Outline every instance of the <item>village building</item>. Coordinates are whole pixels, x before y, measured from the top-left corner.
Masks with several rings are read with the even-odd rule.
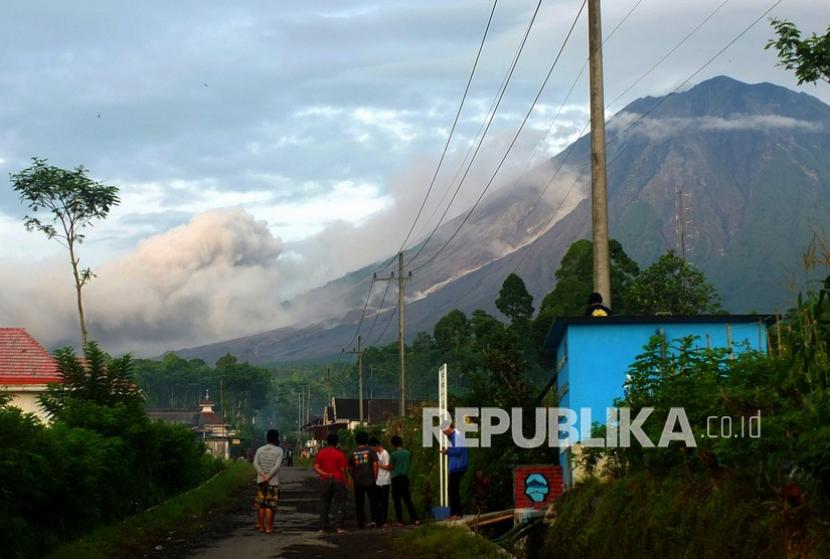
[[[24,328],[2,327],[0,331],[0,392],[11,395],[11,405],[18,407],[27,413],[32,413],[47,423],[48,417],[39,404],[38,397],[45,393],[48,384],[63,382],[55,360],[50,353],[37,342]]]
[[[230,425],[214,411],[214,403],[209,396],[209,392],[205,390],[205,395],[198,408],[155,408],[147,409],[147,414],[150,419],[172,424],[188,426],[200,440],[204,442],[207,452],[216,458],[230,459],[232,446],[239,445],[240,441],[236,437],[235,431],[231,430]]]
[[[319,446],[326,438],[329,433],[335,433],[342,429],[353,430],[360,425],[360,402],[358,398],[344,398],[332,397],[324,409],[321,417],[316,417],[303,426],[302,430],[311,435],[305,446]],[[363,403],[364,407],[364,423],[379,423],[399,416],[399,399],[366,398]]]
[[[601,318],[587,317],[562,317],[554,320],[546,337],[544,348],[555,356],[555,369],[549,383],[541,393],[557,395],[559,400],[549,404],[578,411],[589,410],[591,420],[601,424],[606,424],[606,410],[614,404],[615,399],[623,397],[629,367],[643,351],[652,336],[660,336],[668,342],[689,337],[693,337],[692,349],[724,349],[732,356],[748,351],[766,352],[768,348],[767,329],[771,317],[756,315],[712,315],[672,316],[643,317],[611,316]],[[565,486],[570,488],[585,475],[579,456],[582,450],[579,443],[560,450],[559,463],[562,467]],[[575,427],[581,433],[583,429],[578,416]]]

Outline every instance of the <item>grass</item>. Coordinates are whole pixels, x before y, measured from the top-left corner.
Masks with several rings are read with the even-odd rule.
[[[120,522],[99,528],[81,539],[62,546],[49,555],[49,559],[88,559],[141,556],[174,531],[177,538],[185,538],[201,529],[205,514],[220,507],[252,481],[253,469],[248,462],[234,462],[212,479],[192,490],[172,498],[153,508],[127,518]]]
[[[450,557],[457,559],[502,559],[507,556],[504,550],[482,537],[475,534],[465,527],[451,526],[442,526],[431,524],[409,531],[399,536],[395,542],[401,556],[414,557],[421,559],[442,559]]]

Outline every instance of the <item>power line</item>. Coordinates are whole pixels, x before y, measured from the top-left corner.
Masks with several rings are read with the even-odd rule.
[[[520,183],[526,174],[548,137],[552,134],[557,121],[580,79],[587,68],[588,61],[587,57],[576,78],[575,78],[551,123],[548,132],[543,140],[537,145],[533,155],[517,180],[514,185]],[[644,0],[637,0],[633,5],[609,33],[607,37],[603,40],[603,44],[610,40],[615,34],[637,9]],[[461,163],[456,171],[455,175],[449,184],[451,185],[455,183],[472,151],[474,146],[486,123],[486,119],[482,123]],[[426,222],[431,222],[452,188],[448,188]],[[495,97],[488,114],[492,112],[497,99]],[[502,82],[501,89],[507,77],[507,73]],[[514,57],[518,56],[518,50]],[[522,223],[526,217],[522,219]]]
[[[583,0],[558,52],[547,73],[532,103],[510,143],[504,155],[473,206],[467,213],[458,227],[445,243],[423,263],[414,270],[417,271],[423,268],[435,259],[454,239],[469,219],[494,181],[499,172],[510,153],[523,129],[531,115],[547,84],[568,42],[585,7],[587,0]]]
[[[375,282],[375,278],[373,276],[366,298],[366,300],[362,310],[361,315],[359,320],[354,334],[351,340],[346,346],[352,346],[359,335],[360,329],[364,320],[371,296]]]
[[[608,143],[609,145],[616,141],[622,134],[634,126],[678,91],[735,43],[779,4],[784,0],[778,0],[766,10],[746,28],[671,92],[634,122],[612,138]],[[627,88],[613,99],[609,105],[610,107],[661,64],[693,35],[707,23],[730,1],[725,0],[710,13],[654,64]],[[535,201],[519,223],[523,223],[535,209],[561,170],[580,138],[587,128],[589,123],[586,124],[578,134],[578,139],[571,144],[557,169]],[[584,173],[587,165],[583,164],[583,168],[576,177],[562,198],[553,216],[557,215]],[[513,269],[514,274],[524,262],[528,251],[524,251],[519,261]],[[620,157],[623,150],[624,144],[608,163],[609,166]],[[619,24],[614,30],[619,29]],[[606,40],[610,39],[611,33]],[[639,1],[635,6],[639,5]]]
[[[433,229],[425,241],[421,245],[414,256],[412,256],[406,264],[408,266],[419,256],[430,241],[442,223],[465,181],[482,145],[488,131],[495,117],[495,113],[500,105],[513,74],[541,6],[542,0],[539,0],[533,13],[527,28],[523,36],[518,50],[509,68],[508,73],[499,93],[497,99],[494,109],[488,116],[487,124],[481,137],[477,144],[472,157],[463,175],[439,221]]]
[[[667,52],[653,65],[610,102],[609,105],[610,107],[637,85],[655,69],[670,56],[710,20],[730,1],[725,0],[719,5]]]
[[[607,143],[606,147],[621,138],[623,134],[635,126],[681,89],[690,81],[719,57],[780,4],[784,0],[777,0],[738,34],[687,78],[670,93],[662,98],[636,120],[618,133]],[[540,195],[522,219],[526,219],[533,210],[564,165],[568,157],[575,147],[578,140],[572,143],[559,166]],[[555,216],[561,209],[571,192],[576,186],[588,168],[587,164],[583,164],[580,171],[562,199],[553,215]],[[726,0],[677,45],[671,49],[670,53],[675,51],[679,45],[685,41],[726,4]],[[608,163],[608,167],[620,157],[627,144],[623,144]],[[528,252],[526,249],[513,271],[515,273],[524,261]],[[664,56],[637,81],[638,82],[655,68],[660,63],[668,57]],[[619,99],[625,92],[614,99]],[[531,246],[529,242],[524,248]],[[583,127],[583,133],[587,127]]]
[[[435,206],[425,223],[430,223],[443,205],[453,186],[460,177],[467,162],[479,140],[488,122],[488,117],[495,114],[495,110],[499,100],[499,93],[505,86],[510,75],[510,65],[505,73],[487,112],[471,142],[464,156],[458,166],[453,177],[449,182],[447,188],[439,201]],[[511,60],[511,65],[514,64],[522,52],[523,44],[518,44]],[[428,230],[429,226],[423,229]],[[417,235],[420,236],[423,230]]]
[[[575,88],[587,68],[588,62],[587,57],[579,72],[569,88],[552,121],[547,134],[537,145],[535,150],[519,177],[512,185],[516,186],[520,183],[535,160],[537,154],[548,138],[552,134],[557,121]],[[539,196],[531,205],[519,222],[517,229],[521,227],[547,192],[550,186],[558,175],[574,148],[576,142],[572,142],[555,172],[540,192]],[[603,47],[625,23],[641,4],[644,0],[637,0],[610,32],[602,42]],[[573,184],[560,203],[554,215],[555,216],[559,211],[573,188]],[[526,256],[526,251],[513,271],[515,273]],[[589,123],[587,123],[577,135],[578,140],[587,128]]]
[[[773,4],[768,7],[761,15],[754,20],[736,36],[731,40],[667,95],[663,97],[648,110],[625,128],[614,136],[608,143],[611,144],[621,137],[629,130],[640,123],[650,114],[674,95],[689,82],[725,52],[771,12],[776,7],[784,0],[776,0]],[[625,144],[623,144],[609,164],[616,160],[623,151]]]
[[[413,231],[421,215],[434,186],[440,170],[445,158],[454,133],[456,128],[474,76],[478,65],[485,42],[492,23],[494,13],[499,0],[495,0],[492,7],[478,50],[463,93],[462,98],[452,124],[451,128],[429,186],[422,202],[410,228],[398,252],[402,252]]]
[[[365,337],[368,345],[368,341],[371,335],[375,328],[378,318],[382,311],[390,286],[392,282],[387,280],[386,287],[383,293],[380,304],[378,306],[378,312],[375,313],[372,323]]]
[[[429,187],[410,229],[403,241],[399,253],[403,248],[411,235],[418,220],[429,197],[445,157],[469,91],[471,83],[478,65],[485,41],[490,29],[494,13],[498,4],[498,0],[494,0],[482,38],[460,103],[449,134],[431,182]],[[375,282],[373,277],[360,318],[352,338],[348,345],[352,345],[359,334],[366,312],[373,288]],[[394,256],[383,264],[380,270],[384,270],[395,260]],[[374,321],[371,328],[374,329]]]
[[[390,311],[389,316],[383,330],[378,337],[377,337],[372,345],[376,345],[381,341],[388,330],[395,317],[399,308],[397,302],[394,309]]]

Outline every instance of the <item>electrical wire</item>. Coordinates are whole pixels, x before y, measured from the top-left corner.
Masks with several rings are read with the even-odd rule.
[[[743,36],[783,0],[778,0],[767,9],[755,20],[669,94],[659,101],[638,119],[612,138],[606,145],[606,151],[609,144],[613,143],[626,132],[641,121],[670,97],[674,95],[684,86]],[[730,0],[726,0],[721,3],[653,65],[627,88],[613,99],[609,107],[615,103],[663,62],[719,12]],[[561,170],[577,143],[575,140],[570,146],[559,166],[539,196],[519,223],[522,224],[537,206]],[[584,174],[587,169],[585,164],[565,194],[553,215],[556,216],[561,209],[570,194]],[[620,157],[626,145],[624,144],[607,164],[609,166]],[[524,251],[513,270],[514,274],[523,263],[528,251]],[[580,139],[590,123],[586,124],[578,135]],[[522,249],[530,246],[531,242]]]
[[[516,67],[541,6],[542,0],[539,0],[533,13],[530,21],[520,43],[520,46],[511,64],[506,78],[503,82],[503,86],[498,95],[494,111],[488,114],[487,124],[481,137],[477,144],[470,161],[463,175],[439,221],[424,242],[422,242],[419,248],[406,264],[408,266],[419,256],[429,243],[442,223],[458,194],[465,181],[482,145],[488,131],[494,119]]]
[[[398,251],[401,252],[405,247],[422,213],[435,184],[441,168],[446,156],[471,86],[472,81],[475,74],[488,33],[491,27],[493,17],[499,0],[495,0],[492,7],[474,62],[467,81],[461,101],[455,115],[451,128],[432,178],[426,193],[411,226]]]
[[[371,336],[371,335],[374,330],[379,317],[382,312],[383,306],[385,302],[390,286],[392,282],[392,278],[389,278],[385,280],[386,282],[386,288],[385,288],[382,296],[381,301],[377,308],[378,310],[375,314],[371,325],[365,337],[366,337],[367,342]]]
[[[471,209],[467,213],[464,218],[456,229],[443,245],[424,262],[419,265],[415,270],[416,272],[426,266],[436,258],[454,239],[469,219],[472,214],[476,209],[498,174],[530,117],[548,82],[561,57],[564,50],[573,33],[574,29],[584,10],[587,0],[583,0],[577,13],[564,39],[562,44],[543,81],[532,103],[499,163]],[[410,261],[414,260],[414,256]]]

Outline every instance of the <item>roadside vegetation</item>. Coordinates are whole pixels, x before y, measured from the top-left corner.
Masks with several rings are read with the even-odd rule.
[[[596,475],[569,493],[556,505],[557,519],[534,550],[539,557],[557,555],[584,558],[615,556],[790,558],[830,556],[830,334],[830,276],[818,291],[800,300],[780,332],[771,331],[771,340],[781,334],[782,343],[769,354],[747,353],[733,359],[723,351],[690,349],[689,339],[670,344],[655,338],[631,367],[625,395],[618,405],[632,407],[632,417],[645,406],[654,408],[655,426],[668,415],[669,407],[685,407],[697,444],[696,449],[677,444],[664,449],[644,449],[636,445],[623,449],[592,449],[583,456]],[[709,436],[707,416],[732,417],[733,437]],[[760,438],[737,437],[741,419],[760,414]],[[646,434],[657,439],[660,433],[646,430]]]
[[[147,508],[198,485],[221,470],[221,463],[206,455],[203,447],[188,428],[151,422],[145,414],[139,388],[132,382],[132,361],[129,356],[111,360],[94,342],[89,342],[82,361],[71,349],[58,350],[56,357],[65,383],[51,386],[41,403],[51,416],[51,425],[44,425],[35,416],[10,405],[6,397],[0,401],[0,529],[0,548],[6,558],[29,558],[41,556],[62,543],[79,537],[99,526],[108,524]]]
[[[233,462],[211,479],[196,488],[168,500],[150,509],[126,518],[120,522],[96,529],[88,535],[60,547],[49,555],[49,559],[94,559],[144,557],[158,545],[166,547],[177,540],[187,540],[203,530],[209,515],[220,513],[239,492],[252,483],[254,471],[248,462]]]
[[[465,527],[459,527],[435,525],[426,525],[397,536],[395,544],[401,556],[417,559],[442,559],[446,558],[463,559],[502,559],[509,556],[505,551],[486,539],[472,532]]]

